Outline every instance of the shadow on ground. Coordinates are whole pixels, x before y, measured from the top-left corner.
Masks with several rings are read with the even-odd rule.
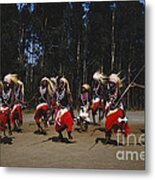
[[[0,144],[9,144],[9,145],[13,144],[13,139],[16,139],[13,137],[3,136],[5,137],[0,137]]]
[[[55,136],[53,137],[52,137],[49,139],[53,141],[51,142],[57,142],[55,143],[59,142],[61,143],[72,144],[77,142],[75,141],[71,141],[67,139],[69,138],[64,138],[60,139],[59,137]]]
[[[52,142],[59,143],[72,144],[76,143],[76,141],[71,141],[66,138],[60,139],[59,137],[53,136],[55,137],[50,137],[47,139],[40,142],[34,143],[29,146],[45,143],[51,141]]]

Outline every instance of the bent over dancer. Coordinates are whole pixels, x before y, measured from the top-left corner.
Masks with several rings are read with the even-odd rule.
[[[40,103],[36,108],[34,116],[35,121],[38,128],[39,129],[34,132],[37,134],[41,134],[39,133],[46,134],[46,130],[45,129],[47,128],[48,114],[50,114],[51,109],[49,105],[46,103]],[[44,129],[41,125],[41,122],[40,121],[42,120],[44,124]]]
[[[3,131],[4,135],[6,135],[5,132],[5,131],[7,127],[7,122],[10,121],[9,118],[9,114],[10,112],[9,107],[4,104],[4,100],[3,96],[4,86],[2,82],[0,80],[0,131]],[[11,129],[9,129],[9,133],[11,136]]]
[[[40,102],[37,106],[35,111],[34,118],[38,128],[39,129],[35,131],[35,133],[39,133],[46,134],[45,128],[47,127],[48,116],[50,115],[51,111],[51,103],[55,89],[54,86],[55,88],[55,86],[49,78],[45,77],[43,78],[42,78],[40,82],[39,93],[40,94],[39,101]],[[44,124],[44,128],[42,128],[41,123],[42,120]]]
[[[14,105],[11,111],[10,118],[11,122],[14,127],[14,130],[18,130],[18,129],[15,122],[16,118],[18,118],[19,122],[18,120],[18,125],[19,127],[22,126],[23,122],[22,107],[23,109],[24,99],[24,83],[22,81],[18,80],[17,81],[16,85],[15,83],[14,92]]]

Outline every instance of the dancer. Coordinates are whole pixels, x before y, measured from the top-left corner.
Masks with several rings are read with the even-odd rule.
[[[53,84],[49,78],[45,77],[43,77],[40,82],[39,90],[38,91],[39,96],[38,100],[39,98],[39,103],[45,103],[49,104],[51,103],[51,99],[53,95],[54,90],[55,91],[54,87],[55,88]]]
[[[48,134],[46,133],[47,123],[49,118],[48,118],[52,113],[52,109],[51,105],[52,100],[55,90],[55,83],[48,78],[47,77],[43,77],[40,82],[39,93],[39,102],[40,102],[37,106],[35,112],[34,118],[38,128],[35,132],[35,133],[39,134],[37,133]],[[44,129],[41,125],[41,120],[44,124]]]
[[[46,135],[47,134],[46,130],[47,126],[48,116],[50,114],[51,110],[50,106],[46,103],[40,103],[36,108],[34,116],[35,121],[38,128],[34,133],[38,134],[42,134]],[[42,121],[44,125],[44,129],[41,125],[41,121]]]
[[[79,103],[77,109],[79,116],[77,118],[77,125],[80,125],[80,127],[82,131],[86,131],[88,127],[88,123],[90,123],[90,116],[89,111],[91,108],[90,109],[91,101],[91,89],[89,85],[87,84],[83,84],[81,90],[80,98],[79,99]]]
[[[99,121],[101,121],[102,120],[104,116],[103,111],[104,113],[104,104],[105,102],[104,97],[105,89],[105,85],[107,78],[106,76],[99,72],[96,72],[93,76],[93,81],[94,79],[93,83],[92,94],[92,104],[91,109],[92,107],[92,112],[93,122],[95,126],[96,124],[96,120],[95,116],[97,113],[98,111],[99,115]]]
[[[5,131],[7,127],[7,123],[9,120],[9,107],[7,107],[4,103],[3,97],[3,93],[4,87],[2,81],[0,81],[0,131],[3,131],[5,137],[5,134],[6,136]],[[10,135],[11,133],[11,129],[9,133]]]
[[[10,118],[11,122],[14,127],[13,130],[16,131],[20,130],[19,128],[22,126],[23,122],[22,108],[24,107],[24,83],[22,81],[18,80],[17,81],[17,82],[14,87],[14,105],[11,111]],[[15,120],[18,120],[16,124]]]
[[[13,123],[13,121],[11,121],[10,115],[11,117],[11,112],[14,106],[15,97],[14,94],[14,90],[15,86],[17,83],[18,79],[16,74],[8,74],[4,77],[3,82],[4,87],[2,92],[3,102],[3,107],[4,107],[8,109],[7,112],[8,112],[7,115],[7,122],[10,135],[11,133],[12,135],[11,127],[11,123]]]
[[[111,131],[113,127],[116,133],[118,129],[121,129],[121,132],[127,137],[129,133],[128,119],[126,118],[126,114],[124,109],[123,102],[121,101],[118,102],[120,103],[117,103],[119,98],[120,98],[120,92],[119,88],[121,87],[121,81],[117,74],[111,74],[109,77],[108,83],[107,84],[107,88],[108,98],[106,102],[105,112],[106,116],[105,128],[106,132],[106,142],[104,143],[109,143],[111,135]]]
[[[63,77],[59,77],[57,80],[57,88],[54,96],[55,102],[55,119],[54,117],[55,122],[54,124],[56,132],[60,133],[59,134],[59,138],[61,142],[63,140],[63,136],[62,133],[66,128],[68,135],[69,139],[72,139],[72,134],[71,136],[72,131],[73,121],[73,117],[72,102],[73,102],[71,93],[68,80],[67,79]]]

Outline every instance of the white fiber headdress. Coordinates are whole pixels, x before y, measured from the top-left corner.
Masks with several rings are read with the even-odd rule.
[[[17,84],[18,78],[17,79],[18,75],[16,74],[7,74],[4,78],[4,82],[6,82],[10,84],[12,82],[15,84]]]
[[[109,81],[115,83],[117,87],[121,87],[122,83],[121,85],[121,80],[117,74],[111,74],[109,77]]]
[[[70,93],[70,88],[68,80],[64,77],[63,77],[59,80],[62,81],[65,83],[65,86],[68,93]]]
[[[52,96],[54,94],[55,90],[55,88],[53,84],[49,78],[45,77],[43,77],[40,82],[47,81],[48,85],[47,89],[48,88],[49,95]]]
[[[88,91],[90,91],[91,88],[89,84],[83,84],[82,87]]]
[[[24,97],[24,83],[22,81],[18,80],[17,82],[21,87],[21,92]]]
[[[98,71],[94,73],[93,78],[93,79],[98,81],[102,84],[104,84],[106,82],[107,78],[104,74],[103,76],[103,73],[101,73]]]

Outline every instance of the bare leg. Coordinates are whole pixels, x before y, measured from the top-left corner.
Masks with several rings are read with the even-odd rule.
[[[111,137],[111,131],[107,131],[105,135],[105,140],[106,138],[105,143],[105,144],[109,144]]]
[[[96,112],[94,111],[92,111],[93,123],[95,125],[96,125],[96,121],[95,116]]]
[[[8,129],[9,133],[8,131],[9,135],[12,135],[11,126],[10,119],[8,115],[7,119]]]
[[[39,122],[37,123],[38,129],[39,130],[43,131],[43,129]]]
[[[61,131],[57,132],[59,133],[59,138],[62,139],[63,139],[63,136]]]
[[[47,122],[47,118],[45,118],[43,122],[44,122],[44,128],[47,128],[48,127]]]
[[[99,111],[99,122],[101,122],[102,118],[102,114],[100,113],[102,113],[100,108]]]
[[[59,141],[63,141],[63,136],[62,132],[68,127],[66,126],[62,127],[59,131],[57,131],[59,134],[58,139],[59,137]]]
[[[69,139],[73,139],[72,134],[71,136],[71,132],[68,132],[68,137]]]
[[[103,114],[104,110],[103,109],[99,109],[99,122],[101,122],[102,121],[104,117],[104,112]]]

